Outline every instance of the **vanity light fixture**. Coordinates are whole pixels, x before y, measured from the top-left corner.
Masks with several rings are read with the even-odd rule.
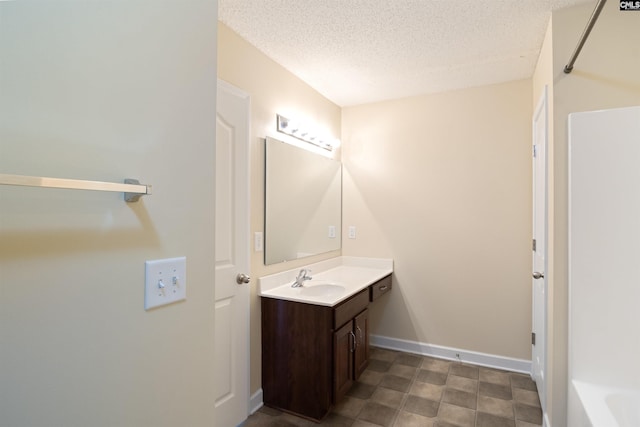
[[[294,137],[301,140],[312,144],[329,151],[333,150],[334,146],[331,142],[327,142],[326,138],[310,128],[295,121],[289,119],[281,115],[277,114],[277,131]]]

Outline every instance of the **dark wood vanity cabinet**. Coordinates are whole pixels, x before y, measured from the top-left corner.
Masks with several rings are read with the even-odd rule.
[[[368,318],[369,290],[365,289],[338,306],[334,310],[334,341],[333,351],[334,355],[333,404],[342,398],[368,365],[369,355],[369,341]]]
[[[369,323],[368,310],[365,310],[353,319],[354,321],[356,344],[354,351],[354,367],[355,371],[354,378],[357,380],[367,367],[369,362]]]
[[[388,292],[392,289],[392,285],[391,274],[373,284],[369,286],[370,294],[370,301],[372,302],[383,295]]]
[[[270,298],[262,298],[262,375],[263,401],[265,405],[316,420],[322,419],[332,404],[333,352],[332,308],[328,307]]]
[[[335,401],[339,400],[351,387],[354,381],[353,342],[352,338],[353,332],[352,322],[349,322],[333,334],[334,338],[334,346],[333,350],[334,358],[334,368],[333,373],[334,377],[333,386],[333,392],[335,397]]]
[[[352,320],[347,323],[334,333],[334,376],[333,403],[337,403],[346,393],[367,367],[369,360],[369,348],[368,311],[366,308]]]
[[[328,412],[333,404],[340,400],[367,367],[369,359],[369,329],[368,306],[371,296],[370,286],[334,307],[330,307],[262,297],[262,370],[263,400],[265,405],[315,420],[321,420]],[[372,286],[388,279],[390,284],[390,275]]]

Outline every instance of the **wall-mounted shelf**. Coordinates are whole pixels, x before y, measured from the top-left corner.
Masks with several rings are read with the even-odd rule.
[[[125,179],[123,183],[104,182],[83,180],[43,177],[26,176],[7,174],[0,174],[0,185],[27,186],[34,187],[68,189],[117,192],[124,192],[124,199],[128,202],[137,202],[142,195],[151,195],[151,185],[140,184],[138,180],[132,179]]]

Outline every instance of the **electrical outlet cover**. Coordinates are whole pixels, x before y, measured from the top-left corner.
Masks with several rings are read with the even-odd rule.
[[[186,288],[187,284],[186,275],[186,257],[173,258],[157,260],[145,261],[145,301],[144,306],[145,310],[186,299]]]

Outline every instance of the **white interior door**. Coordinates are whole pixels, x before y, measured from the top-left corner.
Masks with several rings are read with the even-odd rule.
[[[547,266],[547,142],[548,138],[547,109],[547,88],[546,85],[533,117],[533,240],[532,318],[533,335],[532,340],[532,375],[537,385],[543,411],[545,411],[546,348],[547,290],[547,280],[546,276]]]
[[[249,285],[247,280],[237,280],[244,275],[248,276],[250,266],[249,219],[249,96],[233,86],[218,80],[216,126],[216,185],[215,308],[215,426],[237,426],[248,417],[249,407]]]

